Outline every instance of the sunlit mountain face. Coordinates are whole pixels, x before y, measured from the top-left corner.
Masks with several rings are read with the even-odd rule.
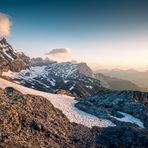
[[[0,147],[3,148],[9,147],[14,148],[34,148],[38,147],[45,148],[51,147],[52,148],[100,148],[108,147],[119,148],[148,148],[148,61],[148,1],[146,0],[103,0],[43,0],[0,0]]]

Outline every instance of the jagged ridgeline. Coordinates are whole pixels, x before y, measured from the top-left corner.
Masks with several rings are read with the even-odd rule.
[[[9,43],[8,44],[5,38],[1,38],[0,43],[0,75],[3,72],[8,72],[6,71],[11,70],[13,72],[18,72],[29,67],[30,58],[26,56],[26,55],[21,52],[16,52]]]
[[[103,88],[99,80],[96,80],[92,71],[85,63],[75,64],[69,62],[63,63],[58,63],[54,61],[47,59],[47,57],[44,61],[42,58],[34,58],[32,59],[28,57],[23,53],[22,52],[18,52],[11,47],[7,42],[5,38],[2,38],[0,42],[0,59],[1,63],[0,67],[2,75],[10,78],[14,81],[28,87],[47,92],[68,94],[68,95],[80,97],[87,96],[94,94],[99,91],[103,89]]]
[[[139,89],[136,85],[129,81],[117,79],[115,78],[109,78],[101,74],[94,74],[90,67],[85,63],[79,63],[65,62],[59,63],[55,61],[48,59],[49,58],[43,59],[39,57],[37,58],[30,58],[23,53],[24,52],[19,52],[13,49],[11,45],[7,42],[5,38],[0,39],[0,74],[6,78],[8,78],[15,82],[30,88],[52,93],[64,94],[76,97],[84,97],[93,95],[100,91],[108,89],[115,89],[124,90],[128,89],[133,90],[137,90]]]

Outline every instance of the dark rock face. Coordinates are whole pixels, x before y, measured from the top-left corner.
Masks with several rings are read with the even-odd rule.
[[[10,94],[8,93],[14,93],[15,91],[16,90],[12,87],[9,87],[5,88],[6,93]]]
[[[11,71],[16,72],[21,72],[19,71],[24,70],[30,66],[25,64],[27,63],[24,63],[21,59],[17,59],[13,61],[12,61],[10,65],[9,66]]]
[[[35,148],[40,147],[45,148],[49,147],[56,148],[77,148],[81,147],[88,148],[111,147],[119,148],[120,147],[141,147],[145,148],[148,146],[148,142],[147,131],[139,128],[128,125],[129,126],[123,126],[103,128],[94,127],[91,129],[79,124],[74,123],[70,123],[66,116],[59,110],[55,108],[49,101],[42,97],[29,95],[24,95],[21,93],[10,87],[3,90],[0,89],[0,147],[5,148],[5,147],[10,148]]]
[[[15,52],[16,54],[19,58],[20,59],[29,66],[31,65],[31,63],[30,65],[31,61],[30,57],[26,56],[23,52]]]
[[[148,93],[146,93],[135,91],[111,91],[107,90],[109,91],[103,91],[98,93],[94,96],[85,98],[86,99],[78,99],[80,100],[75,106],[84,111],[92,114],[98,117],[111,120],[118,125],[123,123],[118,121],[114,118],[112,116],[119,118],[123,117],[122,116],[118,111],[124,112],[142,120],[144,124],[145,127],[148,128]]]
[[[90,96],[96,93],[101,90],[104,90],[104,86],[103,88],[102,85],[99,80],[93,78],[93,73],[91,70],[85,63],[73,64],[69,62],[64,62],[62,63],[51,63],[46,64],[43,66],[33,66],[29,68],[31,69],[26,69],[26,71],[21,72],[13,78],[14,81],[18,81],[21,84],[27,87],[30,87],[39,90],[47,92],[54,93],[58,92],[58,90],[65,90],[65,92],[70,92],[72,96],[79,97],[83,97]],[[38,61],[42,61],[42,59],[38,58],[38,60],[36,59]]]
[[[29,61],[29,58],[23,54],[21,55],[15,52],[11,45],[7,43],[6,39],[4,38],[3,37],[0,41],[0,74],[1,76],[2,72],[8,72],[6,71],[10,70],[14,72],[18,72],[29,67],[29,62],[26,61]]]
[[[147,131],[145,130],[140,130],[136,127],[131,126],[127,125],[128,126],[118,126],[113,128],[113,127],[108,128],[104,129],[95,128],[93,129],[95,133],[97,146],[96,147],[120,148],[140,148],[147,147],[148,145],[148,140]]]

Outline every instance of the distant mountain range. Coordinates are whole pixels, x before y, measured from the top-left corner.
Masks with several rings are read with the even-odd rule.
[[[105,80],[108,85],[108,88],[114,90],[140,90],[140,87],[139,87],[135,84],[128,80],[119,79],[117,78],[108,76],[101,73],[96,73],[95,76],[95,78],[101,80]]]
[[[139,90],[139,87],[137,86],[133,83],[129,81],[110,77],[104,75],[100,73],[96,74],[94,74],[90,67],[88,67],[86,63],[79,63],[65,62],[59,63],[55,61],[48,59],[49,58],[43,59],[39,57],[37,58],[31,58],[27,56],[23,53],[22,52],[18,52],[12,48],[12,46],[8,43],[7,42],[5,38],[0,39],[0,63],[1,61],[0,70],[0,74],[16,82],[25,86],[39,90],[52,93],[58,93],[65,94],[77,97],[83,97],[90,96],[102,90],[110,89],[117,90]]]
[[[95,72],[98,73],[102,73],[106,75],[111,77],[115,77],[119,79],[127,80],[132,82],[139,86],[142,91],[148,91],[148,70],[143,72],[132,69],[126,70],[116,69],[112,69],[114,70],[99,70]]]

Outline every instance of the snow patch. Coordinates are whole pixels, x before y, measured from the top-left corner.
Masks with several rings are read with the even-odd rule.
[[[79,110],[73,105],[78,102],[72,97],[63,95],[52,94],[39,91],[22,86],[15,83],[13,83],[7,80],[0,78],[0,87],[3,89],[7,87],[13,87],[24,94],[28,94],[37,95],[47,98],[54,106],[55,107],[59,109],[68,117],[71,122],[76,122],[74,123],[82,124],[88,127],[91,127],[96,126],[100,127],[117,126],[110,121],[111,120],[100,119],[92,115]]]
[[[129,114],[119,111],[117,111],[125,117],[121,118],[113,117],[120,121],[127,122],[134,123],[141,127],[142,128],[144,128],[144,123],[139,119]]]
[[[10,50],[7,48],[3,48],[3,51],[4,53],[9,59],[14,60],[13,57],[11,57],[7,52]]]
[[[85,86],[88,88],[92,89],[92,86]]]
[[[22,70],[22,71],[18,73],[10,71],[10,69],[8,72],[4,72],[3,71],[2,76],[7,76],[13,79],[22,79],[28,81],[29,81],[35,78],[40,76],[45,77],[45,74],[44,70],[46,66],[37,66],[33,67],[33,66],[28,69],[24,70]]]

